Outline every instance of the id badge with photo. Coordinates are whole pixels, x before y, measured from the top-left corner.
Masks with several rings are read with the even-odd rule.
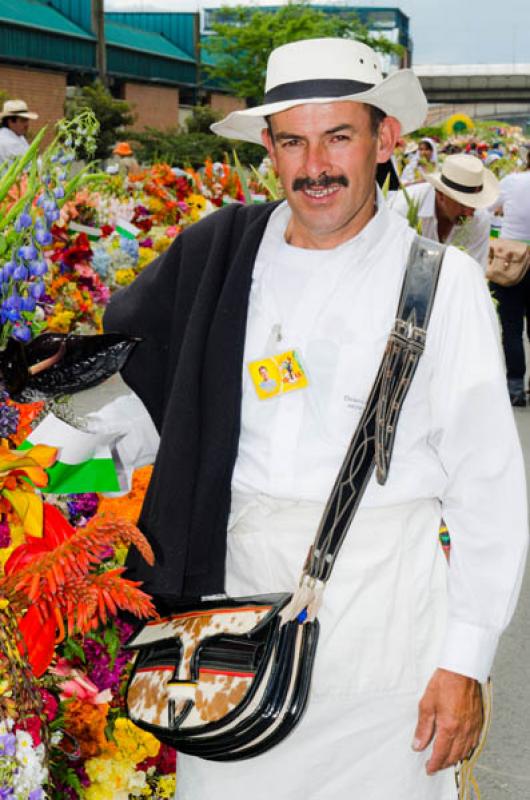
[[[260,401],[299,389],[305,389],[308,385],[308,379],[300,360],[299,356],[295,350],[289,350],[280,354],[252,361],[247,364],[256,393]]]

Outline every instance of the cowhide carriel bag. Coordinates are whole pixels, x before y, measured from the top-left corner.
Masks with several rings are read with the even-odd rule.
[[[444,250],[443,246],[417,236],[411,247],[395,323],[369,397],[325,509],[296,592],[243,598],[213,597],[182,603],[167,602],[171,613],[145,624],[126,645],[137,652],[127,690],[127,711],[132,722],[179,751],[217,761],[241,760],[263,753],[286,737],[303,715],[308,699],[319,628],[316,616],[321,595],[374,468],[380,484],[386,481],[399,414],[425,345],[425,339]]]

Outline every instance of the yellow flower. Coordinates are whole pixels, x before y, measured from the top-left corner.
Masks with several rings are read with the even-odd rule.
[[[75,317],[75,312],[65,309],[61,303],[57,303],[54,309],[54,313],[47,319],[47,326],[50,331],[61,333],[69,333],[72,321]]]
[[[127,268],[116,270],[115,275],[115,280],[117,284],[121,286],[125,286],[129,285],[133,281],[136,276],[134,270]]]
[[[156,757],[160,748],[160,743],[149,733],[144,731],[137,727],[129,720],[120,716],[116,721],[113,733],[114,742],[120,757],[125,759],[130,763],[137,764],[148,758]]]
[[[176,788],[176,779],[175,775],[166,775],[160,777],[158,781],[157,794],[158,798],[173,798],[175,794]]]
[[[138,269],[140,270],[144,269],[148,264],[156,258],[157,254],[153,249],[145,247],[139,247]]]
[[[207,202],[205,197],[201,195],[197,194],[190,194],[186,199],[186,203],[191,209],[195,209],[200,212],[205,210],[207,206]]]

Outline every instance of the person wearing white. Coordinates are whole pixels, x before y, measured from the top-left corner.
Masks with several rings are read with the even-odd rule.
[[[476,746],[483,723],[479,683],[488,677],[499,636],[511,617],[520,586],[527,545],[525,492],[522,459],[505,385],[494,310],[477,263],[453,247],[445,255],[424,353],[402,410],[388,482],[380,487],[372,478],[325,591],[319,616],[321,631],[309,704],[304,718],[287,739],[252,761],[217,763],[178,754],[177,800],[300,800],[359,797],[375,800],[457,800],[453,766]],[[377,55],[354,40],[321,39],[296,42],[276,49],[269,58],[265,105],[233,113],[213,127],[216,133],[265,144],[285,189],[287,201],[273,210],[256,244],[240,373],[242,400],[238,445],[228,469],[221,463],[218,492],[232,488],[227,538],[226,591],[235,596],[295,590],[307,552],[353,432],[368,398],[393,323],[414,231],[385,204],[375,185],[376,165],[390,159],[398,136],[422,124],[427,103],[415,75],[405,70],[383,79]],[[260,401],[248,375],[248,363],[295,350],[308,376],[308,387]],[[146,338],[153,334],[139,317],[158,283],[156,267],[148,267],[136,284],[111,301],[109,323],[131,333],[139,323]],[[126,376],[141,391],[146,368],[140,342]],[[436,534],[442,513],[454,537],[449,569]],[[157,466],[161,468],[163,448],[178,449],[164,417]],[[222,210],[202,228],[229,239]],[[226,318],[231,280],[225,277],[219,311]],[[200,309],[194,304],[188,325],[196,323]],[[224,424],[231,427],[232,409],[226,407]],[[189,384],[177,388],[200,397]],[[191,244],[182,234],[182,253]]]
[[[26,138],[29,127],[29,121],[38,119],[38,114],[29,111],[26,103],[21,100],[13,100],[4,102],[0,117],[0,164],[24,154],[29,149],[29,144]]]
[[[524,328],[526,319],[527,335],[530,335],[529,321],[530,315],[530,276],[528,272],[519,283],[513,286],[501,286],[492,283],[491,287],[498,304],[498,309],[502,327],[504,352],[506,361],[508,386],[513,406],[526,406],[525,380],[526,362],[523,340]],[[490,210],[494,212],[502,211],[502,223],[500,234],[501,238],[530,242],[530,154],[527,154],[527,168],[522,172],[513,173],[501,179],[499,197]]]
[[[423,181],[425,174],[435,169],[438,163],[438,153],[436,141],[428,137],[419,140],[417,151],[411,156],[410,160],[405,166],[401,175],[401,184],[407,185]]]
[[[425,175],[425,182],[409,186],[404,190],[396,193],[388,200],[393,209],[406,218],[409,207],[408,199],[418,205],[418,212],[422,234],[428,238],[462,248],[481,265],[485,273],[487,267],[489,247],[490,217],[486,210],[498,195],[498,183],[493,173],[485,169],[480,161],[473,156],[462,154],[447,156],[442,166],[441,171],[432,175]]]

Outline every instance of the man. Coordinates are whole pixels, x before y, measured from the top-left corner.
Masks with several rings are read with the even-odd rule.
[[[530,336],[530,273],[526,274],[520,282],[512,286],[503,286],[492,283],[491,287],[498,304],[498,310],[501,322],[506,363],[508,387],[512,405],[518,407],[526,406],[525,378],[526,370],[526,361],[523,340],[525,319],[527,330],[527,335]],[[502,213],[502,217],[497,217],[501,222],[500,235],[503,239],[530,242],[530,152],[526,157],[526,167],[524,171],[511,173],[500,180],[500,195],[489,211]]]
[[[129,561],[131,572],[154,594],[195,597],[224,591],[235,596],[293,590],[352,434],[368,398],[394,320],[413,231],[387,207],[375,185],[376,166],[389,160],[398,136],[420,126],[427,110],[423,92],[411,70],[383,78],[378,58],[370,48],[351,40],[322,39],[296,42],[279,48],[270,55],[264,105],[234,113],[213,127],[217,133],[265,144],[285,188],[287,202],[254,206],[230,205],[189,229],[129,287],[113,297],[105,318],[106,329],[132,332],[143,338],[124,371],[125,380],[142,398],[161,434],[161,444],[140,522],[158,554],[155,569],[145,568],[135,555]],[[400,417],[388,482],[383,487],[371,480],[325,591],[319,617],[321,628],[309,705],[302,722],[284,742],[250,762],[214,763],[179,755],[178,800],[300,800],[359,797],[376,800],[448,800],[456,797],[453,765],[473,751],[481,726],[480,682],[487,678],[500,632],[508,622],[519,587],[527,540],[523,467],[501,365],[496,320],[483,277],[473,259],[450,247],[444,260],[424,353]],[[260,401],[249,374],[248,364],[292,350],[300,354],[308,379],[308,387]],[[449,573],[436,535],[442,514],[454,536]]]
[[[26,103],[21,100],[9,100],[4,103],[0,117],[1,124],[0,131],[0,164],[6,161],[24,154],[29,147],[26,137],[29,127],[29,121],[38,119],[38,114],[29,111]]]
[[[496,199],[499,191],[497,179],[475,156],[463,154],[457,154],[446,157],[440,172],[424,175],[425,183],[408,186],[405,191],[398,192],[390,201],[392,208],[406,218],[410,202],[417,204],[422,234],[431,239],[464,248],[468,254],[480,263],[485,273],[488,260],[490,224],[489,215],[486,210]]]

